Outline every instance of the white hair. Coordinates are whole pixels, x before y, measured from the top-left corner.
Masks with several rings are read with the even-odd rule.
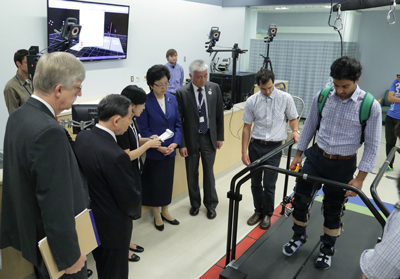
[[[190,74],[193,75],[194,71],[202,72],[206,70],[208,70],[208,65],[204,62],[206,61],[200,60],[195,60],[190,64],[189,69]]]
[[[64,52],[55,52],[42,55],[38,61],[34,77],[33,83],[35,90],[43,94],[49,95],[55,87],[59,84],[69,89],[71,89],[76,82],[85,80],[85,70],[83,65],[74,55]]]

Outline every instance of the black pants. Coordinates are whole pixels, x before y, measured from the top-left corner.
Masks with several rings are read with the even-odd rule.
[[[251,178],[251,188],[252,192],[255,211],[264,215],[272,216],[274,209],[274,205],[276,182],[278,173],[270,170],[266,170],[262,172],[259,172]],[[249,145],[249,157],[251,162],[253,162],[275,149],[281,145],[280,143],[273,145],[263,145],[257,142],[251,141]],[[265,161],[265,164],[277,167],[279,167],[280,162],[282,154],[282,151],[274,156]]]
[[[307,158],[301,171],[303,173],[343,183],[347,184],[353,177],[356,167],[357,160],[355,156],[348,160],[331,160],[323,156],[318,147],[315,145],[304,152]],[[329,185],[323,185],[324,199],[323,203],[324,207],[324,231],[339,230],[342,225],[341,221],[342,205],[346,202],[345,191],[341,188],[336,187]],[[309,218],[308,211],[308,207],[306,203],[302,202],[295,197],[293,204],[294,209],[293,216],[295,222],[293,228],[295,234],[302,235],[306,232],[306,224]],[[311,198],[317,190],[313,188],[313,184],[302,179],[296,179],[295,192]],[[336,241],[337,235],[327,234],[326,232],[321,236],[321,240],[327,247],[333,247]],[[299,223],[305,223],[301,226]]]
[[[400,120],[398,119],[393,118],[387,115],[386,114],[385,123],[385,129],[386,149],[386,155],[388,156],[391,150],[396,144],[397,139],[396,134],[396,128],[400,122]],[[389,165],[392,169],[393,168],[394,158],[394,156]]]
[[[96,267],[98,275],[98,279],[128,279],[129,267],[128,268],[129,260],[128,262],[129,250],[129,243],[127,243],[124,248],[118,249],[113,249],[103,248],[101,245],[95,249],[92,253],[96,263]]]
[[[199,134],[199,150],[193,154],[190,154],[185,158],[188,189],[191,206],[195,208],[199,208],[201,204],[201,200],[199,184],[199,160],[201,156],[203,171],[203,194],[204,192],[203,203],[207,209],[215,209],[218,203],[218,198],[215,186],[215,179],[213,169],[216,153],[211,141],[210,132],[205,133],[207,134]]]

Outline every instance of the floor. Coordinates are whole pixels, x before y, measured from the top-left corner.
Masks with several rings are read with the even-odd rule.
[[[142,279],[155,279],[159,278],[168,279],[190,279],[199,278],[225,255],[228,212],[228,199],[225,194],[229,191],[231,178],[244,167],[240,161],[237,164],[217,176],[216,183],[220,201],[217,210],[217,217],[213,220],[208,220],[206,216],[206,209],[202,207],[198,216],[194,217],[189,215],[189,201],[186,193],[174,198],[170,208],[170,214],[181,222],[180,226],[172,226],[166,222],[164,231],[161,232],[155,229],[152,216],[148,213],[144,215],[142,219],[134,222],[134,228],[131,241],[145,247],[145,252],[138,254],[141,258],[140,262],[129,263],[129,278]],[[250,183],[248,182],[242,185],[241,192],[243,196],[239,210],[238,241],[242,239],[256,227],[247,226],[246,222],[253,212],[253,206]],[[382,178],[378,188],[378,193],[383,201],[392,204],[398,202],[398,194],[396,188],[396,181],[391,177],[397,177],[400,169],[400,159],[394,165],[395,171]],[[386,159],[385,150],[384,133],[382,139],[378,161],[373,171],[377,172]],[[275,206],[278,206],[282,198],[284,177],[279,174],[277,184]],[[364,190],[370,198],[369,187],[376,175],[369,174],[364,183]],[[88,267],[94,271],[92,278],[97,279],[95,264],[91,254],[88,258]],[[294,185],[294,179],[289,180],[289,193],[291,193]],[[285,167],[287,157],[283,156],[281,162],[281,167]],[[362,150],[359,149],[358,160],[361,160]],[[282,239],[282,245],[288,240]],[[218,279],[218,274],[213,277]]]

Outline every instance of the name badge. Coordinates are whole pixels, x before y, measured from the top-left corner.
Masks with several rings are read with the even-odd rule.
[[[199,122],[202,123],[204,122],[204,116],[202,116],[199,118]]]

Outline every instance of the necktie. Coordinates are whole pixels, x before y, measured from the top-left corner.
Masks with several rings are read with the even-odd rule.
[[[206,113],[205,102],[203,99],[203,96],[201,92],[202,90],[202,88],[198,88],[198,93],[199,111],[199,131],[203,134],[207,133],[208,129]]]

